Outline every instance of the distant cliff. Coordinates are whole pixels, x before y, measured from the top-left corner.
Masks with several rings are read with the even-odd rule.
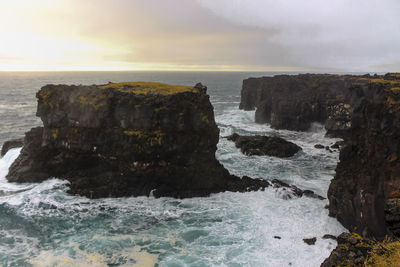
[[[278,75],[273,77],[251,78],[244,80],[241,95],[240,109],[249,110],[256,109],[255,118],[255,122],[260,123],[270,123],[273,128],[301,131],[308,130],[312,122],[317,122],[325,124],[329,135],[340,136],[350,127],[350,120],[349,113],[351,108],[347,100],[349,93],[348,89],[356,84],[361,84],[368,83],[369,76],[338,75],[322,74],[301,74],[299,75]]]
[[[83,195],[94,198],[107,197],[147,195],[181,197],[206,196],[212,193],[228,190],[235,191],[244,191],[262,188],[270,184],[266,181],[232,176],[215,158],[216,146],[219,139],[219,131],[214,120],[213,108],[206,93],[206,88],[199,84],[195,87],[185,86],[176,86],[147,82],[136,82],[86,86],[46,85],[37,93],[38,103],[37,115],[43,120],[43,127],[34,128],[26,134],[23,148],[20,155],[10,168],[7,179],[12,182],[39,182],[54,177],[70,180],[70,193]]]

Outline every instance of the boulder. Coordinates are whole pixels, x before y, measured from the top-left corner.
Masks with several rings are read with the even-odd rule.
[[[228,140],[235,142],[235,146],[241,149],[241,152],[246,155],[269,156],[282,157],[280,158],[290,157],[302,150],[299,146],[282,138],[275,136],[262,136],[258,135],[254,136],[241,136],[235,133],[227,137]]]
[[[304,238],[303,240],[306,244],[310,245],[314,245],[316,242],[316,237],[312,237],[314,238]]]

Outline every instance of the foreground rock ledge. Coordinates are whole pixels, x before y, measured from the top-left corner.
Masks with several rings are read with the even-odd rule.
[[[10,168],[7,179],[12,182],[39,182],[54,177],[70,180],[70,193],[83,195],[92,198],[149,195],[159,196],[183,197],[206,196],[212,193],[224,191],[240,191],[257,190],[271,185],[267,181],[245,177],[241,179],[231,175],[215,158],[216,146],[219,139],[219,131],[214,120],[213,108],[206,93],[206,88],[199,84],[194,87],[168,85],[159,83],[137,82],[133,83],[114,83],[98,86],[45,85],[37,94],[38,102],[37,116],[42,119],[44,127],[33,128],[25,135],[24,146],[20,155]]]

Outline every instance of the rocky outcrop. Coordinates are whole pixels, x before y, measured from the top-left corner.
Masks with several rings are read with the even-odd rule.
[[[15,139],[4,142],[1,149],[1,153],[0,155],[3,156],[11,149],[21,147],[24,145],[24,138],[17,138],[19,139]]]
[[[338,244],[329,257],[321,265],[321,267],[353,266],[400,266],[400,259],[399,255],[400,251],[400,243],[397,239],[387,238],[382,241],[377,241],[373,239],[364,238],[357,234],[343,233],[337,238]]]
[[[269,186],[276,188],[286,187],[289,195],[314,197],[313,193],[273,181],[245,177],[241,178],[231,175],[215,158],[216,146],[219,139],[219,130],[214,121],[213,108],[206,93],[206,87],[199,84],[194,87],[165,85],[159,83],[137,82],[87,86],[46,85],[37,93],[38,103],[37,115],[43,120],[43,127],[34,128],[25,134],[23,150],[10,168],[6,179],[12,182],[39,182],[55,177],[68,180],[70,184],[70,193],[83,195],[92,198],[148,195],[179,197],[207,196],[211,193],[226,191],[237,191],[242,192],[262,189]]]
[[[321,267],[351,266],[364,266],[369,254],[372,249],[375,242],[371,240],[362,238],[362,237],[356,234],[343,233],[337,237],[338,245],[333,251],[329,257],[321,264]]]
[[[368,84],[353,86],[350,90],[349,100],[352,106],[351,119],[351,126],[346,135],[346,140],[340,152],[340,161],[337,166],[335,178],[331,182],[328,193],[330,215],[335,217],[347,228],[364,236],[371,236],[381,240],[387,234],[400,235],[400,229],[400,95],[400,74],[389,74],[378,78],[371,79]]]
[[[251,156],[249,155],[266,156],[264,155],[279,157],[283,158],[292,156],[301,150],[302,148],[293,143],[276,136],[262,136],[258,135],[254,136],[241,136],[235,133],[227,137],[227,139],[234,142],[236,147],[241,149],[241,152],[246,155]]]
[[[327,134],[333,136],[342,136],[346,130],[350,127],[350,111],[351,107],[347,100],[348,100],[349,89],[356,84],[361,84],[368,83],[369,75],[364,76],[342,75],[316,74],[302,74],[298,75],[279,75],[272,77],[250,78],[243,81],[243,87],[241,93],[241,99],[240,108],[246,110],[251,110],[256,108],[255,119],[256,123],[270,123],[273,128],[301,131],[308,130],[312,122],[324,123],[328,132]]]

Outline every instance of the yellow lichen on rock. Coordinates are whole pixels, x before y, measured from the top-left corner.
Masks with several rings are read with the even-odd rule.
[[[59,132],[57,128],[56,128],[52,130],[52,135],[53,139],[57,139],[58,135]]]
[[[203,121],[208,124],[209,124],[209,121],[207,116],[205,115],[202,116],[202,121]]]
[[[143,142],[144,144],[152,146],[157,145],[161,145],[162,143],[162,139],[164,135],[164,134],[161,130],[147,131],[149,132],[134,130],[124,130],[123,133],[128,136],[134,136]]]
[[[114,88],[124,92],[128,92],[138,94],[145,94],[152,93],[164,95],[168,95],[181,93],[186,92],[193,92],[197,94],[198,90],[190,86],[176,85],[172,85],[156,82],[123,82],[119,83],[111,83],[104,85],[98,87],[101,89]]]

